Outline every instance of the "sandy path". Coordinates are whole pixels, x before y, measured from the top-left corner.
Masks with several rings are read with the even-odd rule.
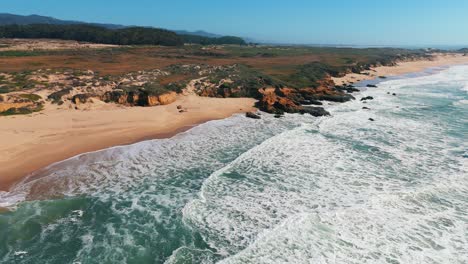
[[[87,111],[50,109],[33,115],[0,117],[0,190],[7,190],[10,186],[30,173],[53,163],[72,157],[81,153],[97,150],[117,145],[125,145],[146,139],[168,137],[178,132],[200,123],[210,120],[226,118],[234,114],[253,110],[254,100],[245,98],[234,98],[224,99],[200,97],[194,95],[180,96],[175,103],[169,105],[153,107],[111,107],[111,109],[99,109]],[[179,113],[176,105],[181,105],[188,110],[184,113]]]

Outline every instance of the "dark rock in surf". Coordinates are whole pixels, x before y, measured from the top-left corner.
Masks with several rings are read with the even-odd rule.
[[[298,102],[302,105],[323,105],[323,103],[317,100],[311,99],[307,100],[302,100]]]
[[[377,88],[377,85],[367,84],[366,87],[371,88]]]
[[[372,118],[367,119],[370,121],[376,121]]]
[[[350,93],[356,92],[360,91],[360,90],[351,85],[346,85],[348,86],[337,86],[334,88],[338,91]]]
[[[363,110],[370,110],[370,108],[366,107],[362,107]]]
[[[361,101],[371,100],[375,99],[371,96],[369,96],[361,98]]]
[[[349,94],[337,94],[333,95],[327,94],[323,94],[325,95],[318,96],[316,97],[320,100],[330,101],[335,102],[345,102],[356,99],[351,95]]]
[[[331,114],[323,108],[321,107],[316,107],[306,106],[299,110],[299,113],[304,114],[309,114],[315,117],[324,116],[328,116]]]
[[[251,112],[247,112],[246,115],[247,118],[257,119],[261,119],[261,118],[260,116],[256,114]]]

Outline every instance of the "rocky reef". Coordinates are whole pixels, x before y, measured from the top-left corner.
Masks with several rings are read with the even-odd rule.
[[[289,86],[288,83],[260,73],[240,65],[232,65],[228,67],[220,67],[213,69],[208,76],[193,80],[187,84],[189,92],[193,92],[201,96],[218,97],[252,97],[258,100],[256,106],[259,110],[278,115],[286,113],[299,113],[303,114],[307,113],[316,116],[330,115],[321,107],[313,107],[310,105],[323,105],[322,101],[343,102],[355,99],[350,93],[354,92],[359,90],[352,87],[336,87],[330,75],[325,74],[322,79],[315,81],[313,86],[302,88]]]
[[[261,110],[270,113],[278,114],[289,113],[307,113],[316,116],[330,115],[330,114],[321,107],[313,107],[308,105],[321,105],[322,101],[345,102],[354,99],[352,95],[344,93],[335,89],[331,86],[324,85],[316,88],[304,88],[300,89],[286,88],[275,88],[271,87],[258,90],[262,96],[256,106]]]

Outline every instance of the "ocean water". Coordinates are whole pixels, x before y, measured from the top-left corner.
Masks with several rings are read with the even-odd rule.
[[[12,211],[0,213],[0,263],[393,263],[468,263],[468,66],[457,66],[429,75],[409,78],[405,77],[380,83],[378,88],[365,89],[356,96],[358,100],[347,103],[326,105],[332,117],[314,118],[310,116],[290,115],[278,120],[264,113],[261,120],[252,120],[239,115],[227,119],[205,123],[170,139],[154,140],[82,155],[54,165],[37,177],[21,183],[9,192],[0,193],[0,206],[10,206]],[[373,96],[374,100],[362,102],[358,99],[364,96]]]

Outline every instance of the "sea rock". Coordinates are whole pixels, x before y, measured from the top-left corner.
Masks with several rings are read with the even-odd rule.
[[[340,94],[330,95],[326,94],[328,95],[323,95],[319,97],[319,100],[331,101],[334,102],[346,102],[355,99],[352,95],[348,94]]]
[[[323,116],[328,116],[331,114],[322,107],[318,107],[304,106],[299,112],[302,114],[308,113],[309,114],[316,117]]]
[[[346,102],[355,99],[352,95],[344,93],[341,91],[335,89],[334,86],[320,86],[316,88],[308,88],[300,89],[299,92],[302,96],[304,98],[307,100],[321,100],[337,102]]]
[[[371,96],[369,96],[361,98],[361,101],[371,100],[375,99]]]
[[[372,118],[367,119],[370,121],[376,121]]]
[[[246,117],[254,119],[260,119],[262,118],[258,115],[252,112],[246,112]]]
[[[302,100],[298,102],[302,105],[323,105],[323,103],[317,100],[311,99],[307,99],[309,100]]]
[[[366,87],[371,88],[377,88],[377,85],[369,84],[367,84]]]
[[[370,110],[370,108],[366,107],[362,107],[363,110]]]
[[[263,96],[255,105],[261,110],[270,113],[280,114],[286,112],[293,113],[297,113],[301,107],[293,100],[287,97],[282,96],[277,94],[277,93],[285,95],[281,91],[277,91],[277,89],[272,87],[268,87],[270,88],[259,89],[259,93]]]
[[[352,85],[348,85],[344,86],[336,86],[335,89],[339,91],[350,93],[357,92],[361,91],[360,90],[356,88]]]

